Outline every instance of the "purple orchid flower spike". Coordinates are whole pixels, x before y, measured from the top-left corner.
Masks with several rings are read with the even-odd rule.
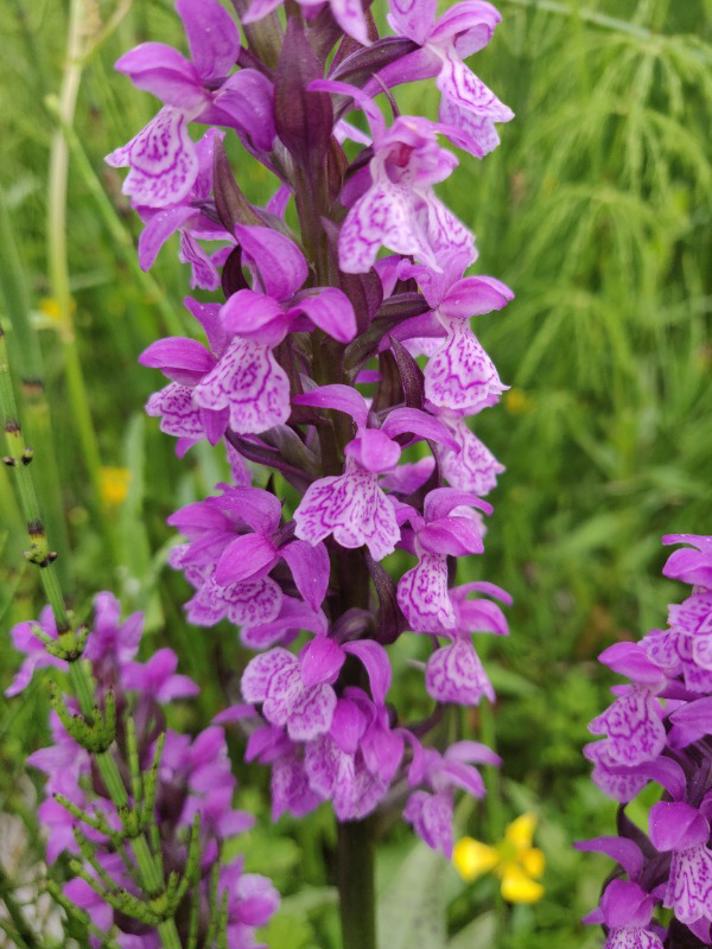
[[[456,613],[449,593],[447,557],[483,553],[483,524],[473,508],[489,514],[492,510],[490,505],[468,493],[449,488],[439,488],[429,493],[425,499],[423,516],[416,514],[409,515],[413,532],[413,551],[419,559],[417,566],[407,571],[400,579],[397,592],[398,602],[412,630],[418,632],[438,632],[454,629],[457,623]]]
[[[484,695],[493,702],[495,693],[472,642],[472,633],[508,634],[508,624],[500,608],[490,599],[466,599],[470,591],[478,591],[499,599],[511,606],[511,597],[502,589],[492,584],[475,582],[463,585],[450,592],[450,600],[454,611],[456,623],[455,628],[441,634],[450,642],[436,649],[429,658],[426,667],[425,683],[428,693],[438,702],[477,706]]]
[[[201,207],[211,199],[213,188],[213,160],[215,143],[223,138],[223,132],[210,128],[194,146],[198,162],[198,172],[190,191],[182,201],[170,207],[161,209],[147,208],[141,211],[145,225],[138,243],[139,262],[143,270],[150,270],[163,244],[177,231],[180,235],[180,261],[191,264],[191,287],[215,291],[220,285],[220,277],[215,263],[197,241],[201,240],[220,241],[234,245],[234,237],[204,213]]]
[[[244,69],[234,75],[229,74],[236,61],[240,47],[238,30],[233,20],[217,0],[177,0],[176,7],[185,27],[192,58],[188,60],[176,50],[161,43],[143,43],[120,58],[115,68],[128,75],[136,86],[152,93],[166,103],[153,120],[129,142],[106,157],[107,163],[115,167],[130,167],[122,189],[138,207],[164,208],[183,203],[193,188],[200,171],[199,155],[187,129],[191,120],[234,127],[253,150],[267,152],[275,139],[271,82],[256,69]]]
[[[242,0],[233,4],[240,27],[211,0],[178,0],[192,59],[164,46],[141,47],[120,60],[120,68],[165,103],[156,120],[110,160],[130,167],[124,187],[145,223],[140,249],[142,266],[150,266],[163,242],[176,230],[195,285],[222,292],[221,302],[187,303],[207,339],[169,338],[153,344],[140,360],[165,374],[168,383],[148,401],[147,410],[177,442],[179,456],[200,440],[225,447],[235,483],[171,516],[184,541],[168,555],[195,590],[185,609],[196,626],[228,620],[238,626],[241,644],[257,653],[242,674],[242,702],[214,724],[239,722],[248,736],[246,759],[271,767],[272,814],[302,816],[327,801],[340,822],[339,841],[360,830],[353,823],[393,803],[408,784],[405,818],[429,845],[450,854],[455,792],[485,793],[476,764],[499,760],[474,742],[435,748],[434,716],[410,727],[395,699],[386,701],[392,674],[388,648],[407,630],[428,635],[432,650],[423,670],[428,702],[474,705],[495,694],[472,641],[475,634],[506,635],[505,592],[488,583],[455,585],[456,558],[483,553],[485,495],[504,468],[469,428],[468,417],[497,402],[506,387],[470,327],[469,318],[506,307],[514,294],[494,277],[465,275],[478,256],[473,235],[441,202],[436,191],[459,164],[447,141],[481,156],[497,144],[496,124],[512,115],[464,65],[464,59],[487,44],[500,17],[488,3],[466,0],[438,17],[434,1],[391,0],[389,22],[399,36],[379,37],[380,15],[368,0]],[[201,809],[212,852],[241,818],[231,812],[225,772],[189,768],[190,744],[174,740],[172,778],[185,802],[183,821]],[[273,198],[263,210],[251,207],[242,181],[230,169],[230,129],[271,177]],[[439,121],[398,113],[388,87],[435,76],[442,96]],[[606,762],[606,775],[631,787],[657,779],[679,791],[669,755],[633,763]],[[667,671],[658,684],[634,682],[643,711],[670,699]],[[247,928],[244,949],[270,897],[255,883],[254,906],[235,911]],[[340,843],[340,875],[366,894],[367,865],[349,866]],[[349,932],[343,945],[376,945],[374,933]],[[408,570],[386,559],[399,548],[414,557]],[[196,143],[187,132],[192,121],[213,127]],[[395,117],[387,123],[375,98],[385,92]],[[356,109],[366,118],[365,131],[347,121]],[[615,728],[608,722],[601,747],[607,754]],[[281,477],[291,489],[282,516]],[[699,635],[694,644],[703,664],[705,644]],[[214,177],[209,151],[220,149]],[[683,738],[697,725],[680,721]],[[259,466],[280,474],[268,482]],[[232,870],[223,879],[232,894]]]
[[[294,514],[297,537],[315,545],[331,534],[342,547],[355,548],[366,545],[374,560],[380,560],[394,551],[400,537],[395,508],[379,485],[379,476],[396,468],[402,449],[395,438],[409,432],[413,437],[452,442],[446,428],[435,419],[418,409],[394,408],[379,427],[369,426],[369,405],[358,390],[335,383],[292,398],[295,405],[337,410],[351,416],[356,426],[356,437],[345,446],[346,464],[344,474],[319,479],[309,487]]]
[[[381,70],[377,78],[387,86],[436,76],[441,96],[440,121],[448,126],[448,134],[455,143],[481,159],[500,144],[495,124],[509,122],[515,115],[464,63],[464,59],[484,48],[490,40],[501,17],[495,7],[482,0],[466,0],[453,6],[437,19],[437,0],[390,0],[389,22],[395,32],[418,44],[419,49]],[[378,90],[373,82],[366,88],[372,93]]]
[[[706,817],[695,808],[684,802],[659,802],[650,811],[650,839],[658,851],[671,853],[671,862],[668,882],[663,901],[665,906],[671,908],[680,922],[689,925],[702,920],[712,921],[712,851],[707,845],[710,835],[710,824]]]
[[[600,660],[630,681],[630,685],[613,687],[618,700],[591,724],[591,732],[607,736],[583,750],[594,764],[593,779],[607,794],[626,805],[652,780],[664,791],[664,797],[649,812],[649,841],[622,815],[619,819],[621,838],[598,838],[579,847],[605,852],[619,863],[630,880],[610,883],[598,909],[586,920],[607,926],[609,946],[709,945],[712,937],[712,850],[709,846],[712,793],[709,789],[709,741],[712,704],[706,642],[712,620],[709,582],[712,545],[708,537],[697,535],[668,535],[663,542],[688,545],[670,556],[663,572],[693,586],[692,595],[668,609],[668,629],[651,631],[640,643],[619,643],[604,651]],[[658,901],[672,912],[667,930],[651,921],[651,910]]]
[[[287,421],[291,412],[289,378],[271,351],[283,341],[290,331],[308,330],[317,327],[341,343],[348,343],[356,335],[356,321],[352,305],[344,293],[336,288],[316,288],[299,292],[308,276],[307,262],[295,243],[280,233],[262,226],[246,227],[237,225],[236,235],[247,263],[253,270],[261,290],[241,290],[231,296],[221,310],[222,328],[231,341],[216,364],[195,387],[193,398],[196,405],[214,412],[228,412],[231,427],[240,434],[259,433]]]
[[[470,233],[435,196],[432,186],[446,179],[457,165],[456,157],[438,144],[437,137],[442,131],[439,125],[418,117],[398,117],[390,129],[386,128],[381,113],[371,98],[356,88],[333,80],[320,80],[312,83],[309,89],[347,95],[365,112],[371,127],[374,154],[369,165],[370,183],[366,182],[365,191],[353,203],[341,230],[339,240],[339,260],[341,269],[348,273],[364,273],[374,265],[379,248],[384,246],[400,254],[413,255],[420,262],[437,271],[441,270],[440,257],[458,247],[471,261],[475,259],[474,243]]]
[[[604,925],[608,931],[603,949],[663,949],[663,943],[659,935],[650,928],[655,901],[653,897],[648,894],[635,882],[624,880],[613,880],[606,887],[599,907],[584,918],[584,923]]]
[[[335,21],[348,36],[365,46],[370,45],[369,30],[368,23],[361,0],[328,0],[329,6]],[[246,13],[242,17],[242,21],[247,24],[258,21],[277,9],[282,5],[283,0],[250,0]],[[326,6],[327,0],[302,0],[298,0],[305,16],[309,17],[317,13]]]

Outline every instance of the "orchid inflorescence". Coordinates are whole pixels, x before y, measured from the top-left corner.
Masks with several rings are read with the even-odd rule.
[[[425,689],[437,704],[475,705],[494,693],[472,643],[472,633],[506,634],[505,591],[488,582],[453,585],[456,558],[483,552],[485,500],[503,468],[469,428],[466,419],[498,401],[506,387],[470,327],[470,317],[502,309],[514,294],[494,277],[464,275],[477,258],[474,238],[436,196],[433,186],[448,177],[458,162],[440,138],[481,157],[498,145],[495,124],[513,116],[462,61],[489,42],[500,16],[488,2],[462,2],[437,19],[435,2],[390,1],[388,21],[395,36],[379,37],[368,3],[286,4],[283,18],[275,2],[236,3],[247,43],[241,47],[237,23],[216,0],[177,0],[192,59],[163,44],[145,43],[120,58],[117,68],[165,103],[155,118],[107,161],[129,169],[123,188],[145,223],[139,245],[140,263],[147,269],[170,234],[180,232],[180,258],[191,265],[192,286],[222,293],[224,302],[187,298],[186,304],[208,343],[173,337],[156,341],[140,356],[144,365],[161,370],[169,381],[146,405],[166,433],[177,437],[179,455],[201,440],[225,446],[232,477],[213,497],[187,505],[168,519],[184,538],[170,557],[196,591],[185,605],[190,622],[207,627],[225,618],[239,627],[243,644],[259,652],[242,674],[242,703],[233,712],[249,732],[246,757],[271,765],[273,813],[304,815],[326,799],[341,822],[365,818],[398,785],[406,819],[429,845],[451,854],[453,795],[457,787],[479,797],[485,789],[475,764],[498,762],[496,754],[476,742],[460,741],[441,751],[423,741],[428,729],[409,728],[386,699],[393,675],[387,648],[406,630],[428,636],[434,647],[425,669]],[[265,208],[248,203],[226,159],[225,136],[229,133],[274,176],[275,194]],[[397,114],[392,86],[434,76],[441,93],[440,121]],[[295,491],[254,486],[251,463],[272,469]],[[396,583],[380,563],[398,549],[417,559]],[[383,92],[396,116],[389,126],[375,97]],[[187,133],[191,122],[209,126],[197,143]],[[361,111],[369,132],[345,119]],[[300,233],[288,226],[293,205]]]
[[[463,0],[438,17],[436,0],[389,0],[389,35],[380,36],[369,0],[233,0],[235,16],[216,0],[176,0],[191,57],[160,42],[144,43],[119,58],[116,68],[164,104],[147,126],[106,158],[110,166],[129,169],[122,187],[140,217],[139,264],[147,271],[173,234],[199,297],[184,301],[202,342],[192,336],[158,339],[140,356],[143,365],[161,371],[169,382],[149,398],[146,409],[176,441],[179,457],[201,440],[223,448],[230,477],[212,496],[184,506],[168,519],[182,537],[168,559],[195,590],[185,605],[188,621],[207,628],[225,619],[239,628],[243,645],[257,652],[241,674],[241,699],[193,741],[162,729],[160,705],[194,691],[170,651],[160,650],[145,666],[135,662],[137,619],[118,626],[117,604],[103,594],[83,661],[68,663],[75,678],[89,660],[102,713],[55,697],[54,746],[32,757],[49,776],[43,818],[56,829],[49,858],[66,848],[78,855],[69,895],[103,931],[113,919],[122,946],[174,945],[172,935],[128,936],[155,922],[157,907],[131,888],[132,857],[122,852],[126,821],[144,831],[147,810],[167,808],[154,855],[170,872],[160,911],[176,911],[190,883],[197,894],[189,932],[209,918],[206,947],[221,925],[228,946],[250,945],[251,927],[266,920],[277,902],[269,882],[242,874],[240,865],[217,866],[221,839],[245,826],[246,818],[232,810],[232,788],[221,726],[238,722],[247,734],[246,759],[271,766],[272,814],[302,816],[328,800],[341,826],[356,826],[380,806],[397,807],[427,845],[451,855],[455,790],[481,797],[486,789],[476,765],[500,762],[493,750],[467,738],[443,747],[433,735],[447,705],[474,706],[494,692],[472,642],[473,633],[507,635],[507,593],[488,581],[456,582],[457,558],[483,553],[488,494],[504,469],[470,428],[468,418],[497,403],[506,387],[470,326],[470,318],[503,309],[514,296],[497,278],[466,273],[478,258],[474,237],[435,194],[435,188],[459,163],[443,140],[481,159],[499,144],[496,125],[514,117],[463,61],[488,44],[501,17],[491,3]],[[387,700],[393,674],[389,649],[406,630],[427,638],[433,647],[423,671],[431,715],[415,724]],[[15,640],[28,657],[11,691],[22,689],[36,665],[66,663],[52,642],[61,638],[47,613],[41,624],[16,630]],[[136,786],[132,802],[85,795],[93,755],[125,767]],[[441,93],[439,120],[400,114],[392,88],[430,78]],[[270,174],[275,190],[264,208],[247,200],[227,156],[235,147]],[[367,920],[344,933],[349,945],[373,946]],[[195,124],[208,127],[198,140],[190,132]]]
[[[692,592],[682,603],[669,606],[667,628],[650,632],[639,642],[616,643],[601,654],[600,661],[630,681],[613,687],[615,702],[589,725],[591,733],[605,737],[586,746],[585,755],[594,764],[593,779],[602,790],[619,803],[618,836],[603,836],[579,843],[579,849],[607,854],[620,865],[604,888],[599,907],[587,917],[587,922],[602,924],[607,931],[606,949],[654,949],[705,946],[712,944],[712,850],[710,846],[710,821],[712,817],[712,594],[712,537],[686,534],[664,536],[663,543],[686,545],[671,554],[662,570],[665,576],[691,585]],[[626,814],[625,808],[651,781],[660,786],[662,797],[650,810],[647,835]],[[658,905],[668,910],[664,926],[653,919]]]

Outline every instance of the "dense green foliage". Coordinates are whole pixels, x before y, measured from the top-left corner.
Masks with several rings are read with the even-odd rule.
[[[602,707],[609,680],[592,662],[604,646],[662,622],[671,586],[659,579],[662,532],[712,529],[712,268],[712,2],[705,0],[499,0],[505,23],[474,68],[517,113],[498,151],[481,164],[463,156],[464,169],[442,188],[447,200],[479,237],[482,269],[513,286],[518,298],[504,314],[482,321],[482,339],[512,389],[498,409],[484,414],[476,429],[508,469],[495,493],[486,554],[471,569],[514,593],[511,640],[487,644],[486,657],[500,699],[495,709],[449,725],[495,741],[506,762],[482,811],[462,816],[472,835],[493,843],[510,819],[528,808],[540,814],[538,841],[548,859],[545,899],[531,907],[499,907],[492,877],[466,887],[441,860],[414,846],[405,830],[389,836],[381,867],[381,889],[393,905],[421,910],[421,886],[434,907],[447,901],[451,933],[477,919],[453,946],[562,949],[599,945],[596,932],[582,934],[577,919],[596,901],[606,862],[571,852],[571,840],[613,827],[614,809],[590,783],[580,752],[589,719]],[[147,279],[140,276],[133,258],[137,224],[120,192],[120,175],[102,165],[102,156],[134,133],[154,111],[154,102],[111,71],[117,54],[143,38],[179,39],[169,0],[84,1],[88,54],[71,129],[66,228],[61,220],[62,190],[48,191],[50,147],[58,123],[51,95],[59,95],[65,73],[66,4],[2,0],[3,75],[0,84],[0,317],[8,333],[15,365],[26,379],[44,375],[47,394],[25,385],[24,400],[62,570],[80,610],[88,610],[93,591],[112,587],[130,609],[147,609],[151,642],[172,645],[205,692],[184,714],[198,728],[235,694],[243,657],[231,630],[191,630],[180,613],[187,588],[163,565],[170,534],[163,520],[178,505],[207,492],[224,474],[210,449],[193,450],[188,466],[173,458],[173,445],[141,411],[156,378],[136,365],[137,354],[163,330],[180,331],[186,277],[170,246]],[[244,799],[260,810],[259,827],[249,837],[248,866],[269,872],[288,897],[267,938],[272,949],[325,949],[338,945],[328,869],[334,830],[326,812],[300,825],[286,820],[272,828],[262,793],[265,774],[237,764]],[[3,841],[0,863],[9,873],[36,876],[41,848],[32,825],[33,785],[23,775],[23,754],[43,744],[46,716],[45,692],[39,684],[1,711],[0,840],[17,824],[27,831],[9,855]],[[22,566],[23,530],[8,477],[0,471],[0,683],[5,684],[16,663],[6,632],[13,622],[34,616],[41,601],[35,574]],[[130,469],[127,499],[114,505],[101,498],[101,465]],[[236,154],[239,179],[254,200],[267,197],[267,175]],[[420,949],[439,949],[444,936],[417,930]],[[62,272],[65,241],[72,305],[63,304]],[[387,921],[389,947],[412,944]],[[48,192],[55,203],[48,229]]]

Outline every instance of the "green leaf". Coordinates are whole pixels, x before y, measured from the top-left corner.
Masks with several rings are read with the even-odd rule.
[[[393,883],[385,890],[378,906],[378,930],[381,949],[443,949],[447,941],[446,916],[446,882],[452,870],[448,862],[442,855],[431,850],[423,844],[417,843],[401,866]]]

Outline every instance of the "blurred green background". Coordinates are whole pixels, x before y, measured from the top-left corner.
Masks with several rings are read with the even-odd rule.
[[[571,852],[572,839],[613,829],[614,809],[592,785],[580,753],[589,720],[604,706],[609,679],[593,662],[603,647],[664,622],[665,603],[678,592],[659,576],[664,531],[712,532],[712,145],[712,0],[499,0],[504,19],[490,48],[471,62],[475,70],[516,113],[516,121],[501,128],[502,146],[482,163],[468,158],[439,192],[478,236],[481,269],[513,286],[518,298],[504,313],[478,321],[477,330],[511,389],[501,405],[477,418],[476,429],[508,469],[495,493],[485,558],[470,568],[513,592],[510,640],[480,644],[499,695],[497,706],[467,716],[467,732],[495,741],[505,763],[485,805],[462,815],[462,828],[491,844],[510,820],[528,810],[539,816],[536,840],[546,854],[545,896],[532,906],[506,907],[491,876],[465,886],[446,863],[413,846],[410,834],[396,827],[385,838],[378,886],[392,908],[384,923],[385,946],[439,949],[446,935],[423,926],[422,904],[434,920],[445,906],[451,946],[565,949],[600,945],[600,935],[582,930],[577,919],[596,902],[607,862]],[[180,26],[168,0],[73,0],[82,53],[68,52],[69,7],[59,0],[0,0],[1,81],[0,98],[0,314],[18,376],[59,568],[79,610],[87,612],[93,591],[111,587],[130,609],[148,610],[146,646],[172,645],[204,690],[200,701],[182,711],[185,726],[199,728],[227,701],[235,701],[243,656],[231,629],[195,630],[182,620],[185,583],[163,566],[170,537],[164,518],[180,504],[207,493],[224,474],[218,454],[202,445],[181,462],[141,407],[158,380],[135,363],[138,353],[157,336],[187,328],[180,302],[188,282],[171,244],[148,277],[135,266],[136,219],[120,192],[122,174],[103,165],[101,157],[133,135],[156,110],[155,102],[112,71],[119,53],[145,38],[181,44]],[[326,809],[305,823],[268,824],[264,772],[238,766],[244,802],[258,808],[262,818],[245,845],[250,869],[272,873],[287,899],[266,937],[272,949],[334,949],[339,945],[329,871],[334,830]],[[32,826],[33,786],[23,775],[23,755],[45,741],[46,700],[40,685],[2,708],[0,809],[22,829],[6,871],[32,875],[41,849]],[[12,623],[35,615],[41,600],[35,573],[22,566],[23,528],[5,470],[0,473],[0,680],[4,686],[18,662],[6,635]],[[263,200],[272,186],[266,173],[242,158],[236,173],[247,194]],[[409,106],[434,116],[438,98],[428,90]],[[413,672],[402,677],[402,701],[418,691]],[[57,136],[60,115],[67,139]],[[644,821],[642,802],[632,812]]]

